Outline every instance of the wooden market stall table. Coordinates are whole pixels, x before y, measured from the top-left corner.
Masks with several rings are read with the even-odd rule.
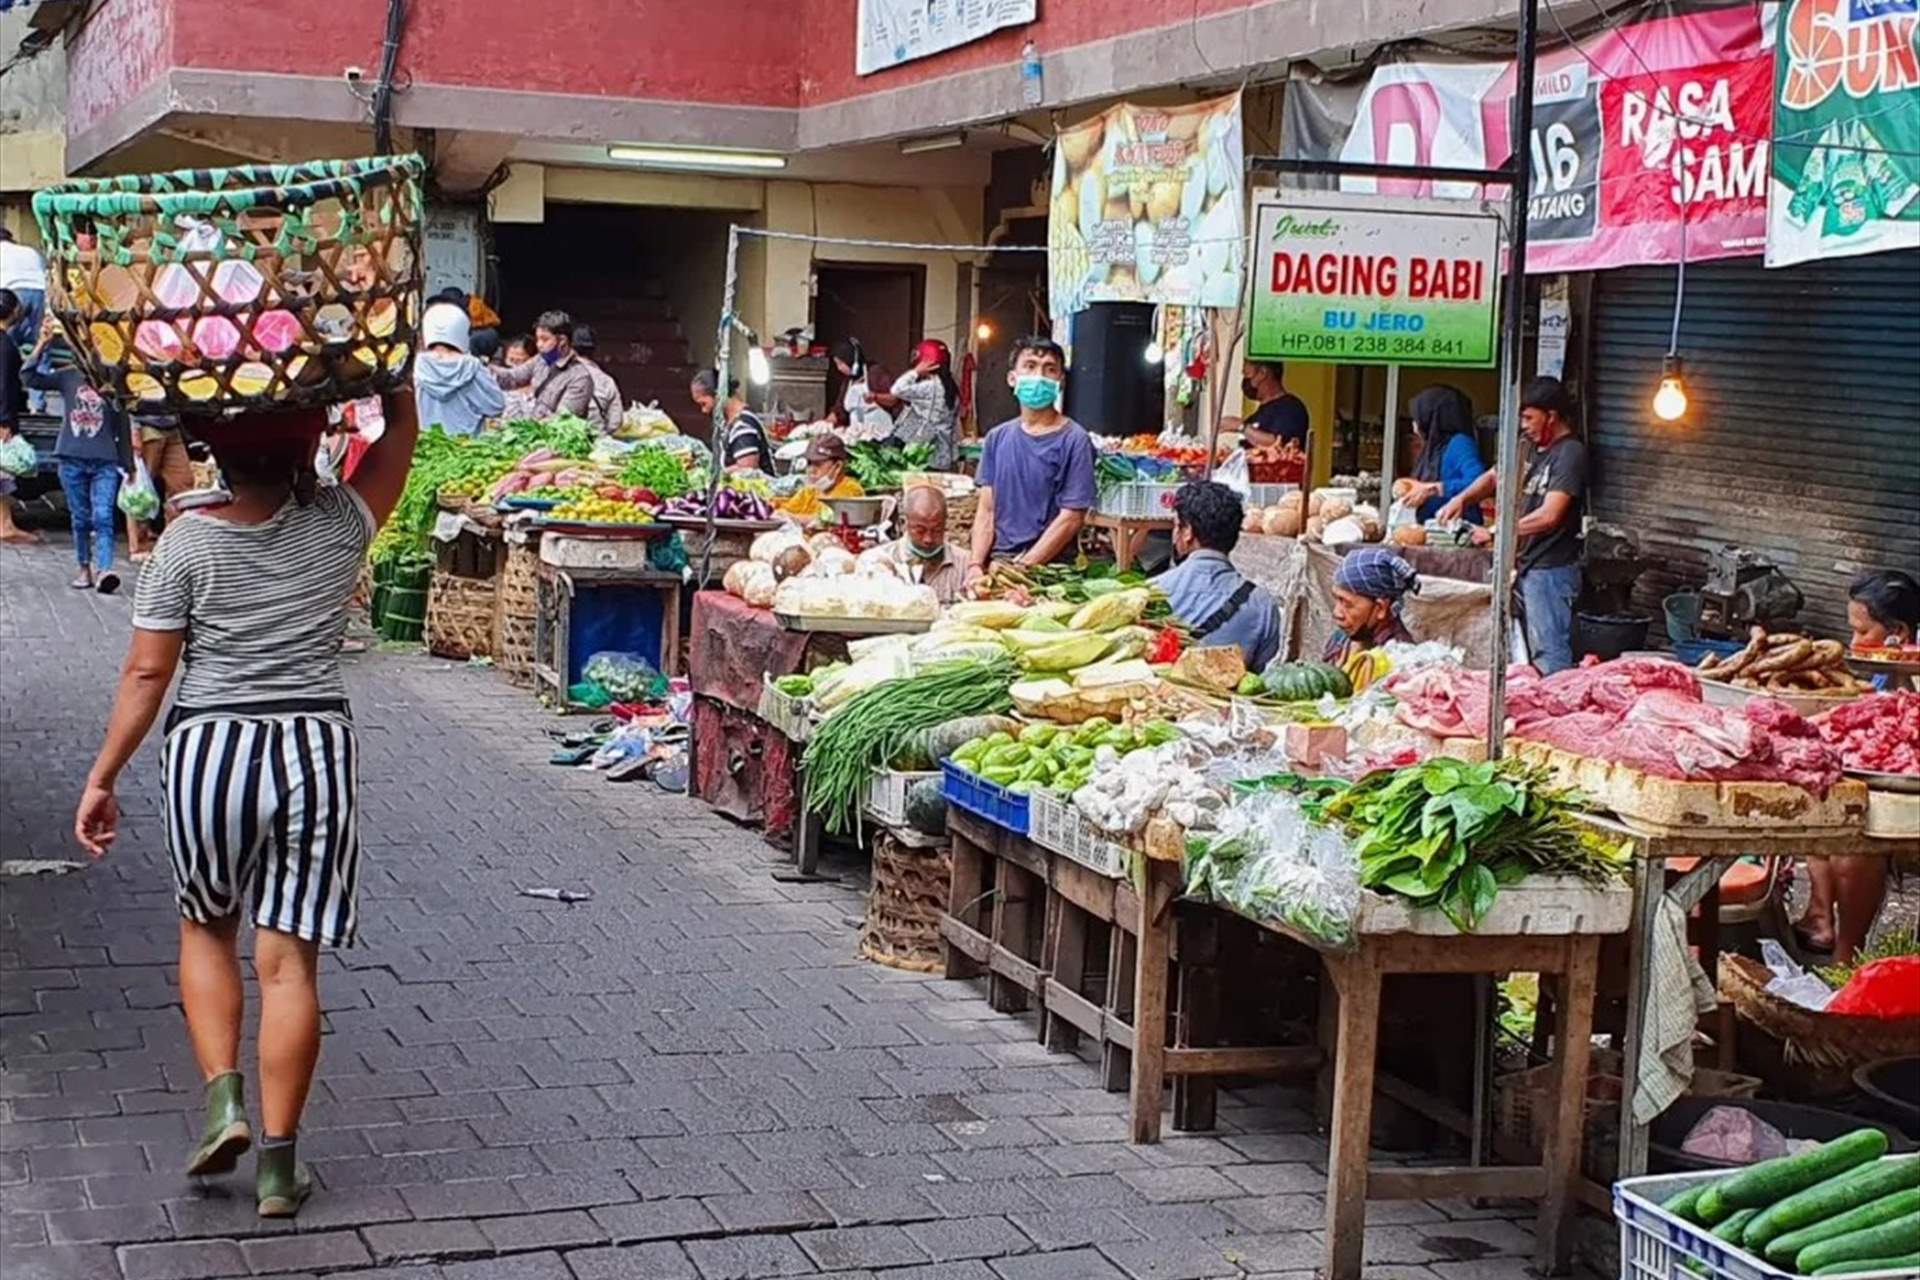
[[[678,673],[681,574],[651,567],[651,539],[644,537],[580,536],[548,530],[541,539],[538,552],[534,671],[537,685],[561,708],[570,705],[569,690],[582,679],[583,667],[596,652],[635,653],[666,675]]]
[[[1115,515],[1094,510],[1087,513],[1084,527],[1106,531],[1112,538],[1116,569],[1121,572],[1129,571],[1147,537],[1156,532],[1172,533],[1173,523],[1172,517],[1134,517]]]

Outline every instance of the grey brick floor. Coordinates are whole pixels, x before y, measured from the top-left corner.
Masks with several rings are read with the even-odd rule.
[[[767,846],[692,802],[548,766],[543,714],[495,674],[406,654],[349,659],[363,748],[363,944],[324,959],[325,1048],[301,1143],[323,1186],[296,1224],[262,1224],[252,1210],[250,1171],[198,1184],[178,1174],[200,1092],[176,1007],[175,920],[159,839],[155,757],[150,744],[123,783],[124,836],[107,862],[72,874],[0,879],[0,1273],[6,1280],[377,1275],[403,1280],[706,1280],[823,1275],[901,1280],[1153,1280],[1310,1275],[1319,1255],[1324,1151],[1297,1096],[1274,1088],[1226,1098],[1219,1132],[1140,1148],[1124,1144],[1124,1096],[1102,1092],[1090,1065],[1043,1051],[1029,1023],[992,1014],[976,988],[865,965],[854,954],[855,888],[774,883]],[[128,602],[69,591],[65,550],[0,548],[0,845],[6,859],[78,859],[68,833],[77,788],[99,739],[128,625]],[[1378,1280],[1513,1280],[1531,1243],[1523,1218],[1457,1204],[1375,1205],[1367,1250]],[[573,907],[519,897],[520,886],[590,886],[595,899]]]

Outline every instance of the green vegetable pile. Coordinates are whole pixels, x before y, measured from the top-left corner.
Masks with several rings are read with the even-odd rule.
[[[802,757],[809,810],[822,816],[829,831],[839,833],[852,829],[871,778],[904,750],[915,735],[954,718],[1005,711],[1013,705],[1007,691],[1017,672],[1012,659],[1002,654],[987,659],[941,662],[907,677],[883,681],[850,697],[818,725]]]
[[[774,684],[778,691],[790,697],[803,698],[810,696],[813,690],[813,676],[805,674],[787,674],[774,679]]]
[[[1755,1164],[1718,1181],[1696,1183],[1662,1204],[1664,1211],[1710,1230],[1716,1238],[1793,1274],[1814,1276],[1909,1271],[1920,1265],[1920,1155],[1887,1156],[1887,1136],[1879,1129],[1863,1128],[1804,1152]]]
[[[1626,874],[1627,844],[1613,842],[1576,818],[1577,793],[1550,785],[1544,771],[1509,760],[1470,765],[1451,757],[1436,757],[1416,766],[1369,775],[1324,804],[1321,816],[1352,839],[1362,887],[1390,891],[1411,899],[1418,906],[1437,906],[1457,928],[1470,933],[1491,908],[1500,888],[1534,873],[1573,875],[1599,884],[1619,880]]]
[[[568,458],[587,459],[597,434],[591,424],[573,415],[558,415],[545,421],[525,419],[510,421],[497,430],[472,436],[450,436],[436,426],[423,431],[417,440],[412,466],[395,510],[376,539],[371,553],[376,563],[392,559],[406,551],[423,551],[435,518],[436,498],[442,489],[476,495],[505,473],[525,454],[543,447]]]
[[[1179,731],[1165,721],[1154,720],[1136,727],[1115,725],[1104,717],[1094,717],[1073,728],[1045,723],[1028,724],[1015,735],[1004,731],[969,740],[954,751],[950,758],[956,766],[1019,795],[1038,790],[1069,795],[1091,778],[1097,749],[1105,746],[1120,754],[1172,741]]]
[[[867,492],[898,489],[901,483],[901,472],[923,470],[933,456],[933,447],[929,444],[901,445],[891,441],[868,441],[850,445],[848,470]]]
[[[691,477],[679,454],[660,446],[642,443],[629,454],[619,473],[619,481],[623,486],[648,488],[664,501],[691,492],[693,487]]]

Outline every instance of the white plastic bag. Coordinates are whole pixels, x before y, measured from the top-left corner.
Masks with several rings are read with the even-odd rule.
[[[160,507],[159,498],[143,460],[135,458],[135,472],[131,477],[123,478],[117,498],[118,508],[130,518],[143,521],[150,520],[158,514]]]

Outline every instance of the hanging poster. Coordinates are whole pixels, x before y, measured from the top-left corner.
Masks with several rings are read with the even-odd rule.
[[[1496,364],[1500,223],[1492,209],[1468,202],[1413,201],[1307,192],[1262,193],[1254,208],[1251,317],[1247,353],[1254,359],[1298,359],[1359,364],[1488,367]]]
[[[1527,270],[1533,273],[1679,261],[1708,259],[1757,253],[1764,247],[1771,67],[1755,6],[1651,19],[1541,54],[1533,88],[1535,117],[1526,149],[1532,172]],[[1487,167],[1504,163],[1511,152],[1509,114],[1515,72],[1512,62],[1389,63],[1374,72],[1340,157],[1353,160]],[[1457,198],[1488,195],[1471,184],[1363,178],[1343,180],[1342,190]]]
[[[1768,206],[1766,266],[1778,267],[1804,261],[1920,247],[1920,89],[1920,4],[1913,0],[1788,0],[1779,5],[1774,86],[1774,144]]]
[[[1010,26],[1032,23],[1037,16],[1037,0],[943,0],[939,4],[923,0],[859,0],[857,15],[856,74],[866,75],[954,48]]]
[[[1214,100],[1177,107],[1141,107],[1122,103],[1057,136],[1049,216],[1050,308],[1055,317],[1069,315],[1096,301],[1238,307],[1244,249],[1244,167],[1240,94]]]

